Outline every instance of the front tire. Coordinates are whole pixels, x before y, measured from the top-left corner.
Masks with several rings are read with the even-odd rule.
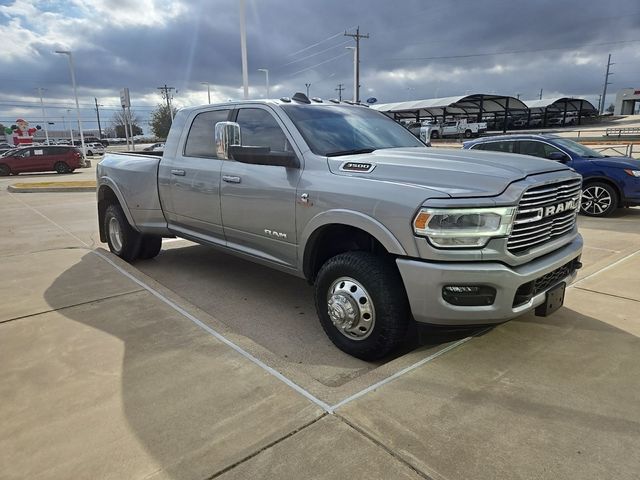
[[[606,183],[602,182],[592,182],[583,186],[582,194],[581,213],[587,216],[598,217],[605,217],[613,214],[618,207],[619,201],[617,193],[613,187]]]
[[[10,169],[7,165],[3,164],[0,164],[0,176],[8,176],[11,174],[11,170]]]
[[[108,245],[111,252],[128,262],[131,262],[138,258],[141,246],[141,235],[131,227],[120,205],[112,204],[107,207],[104,218],[103,228],[106,233]]]
[[[59,162],[54,165],[55,171],[59,174],[64,174],[72,172],[68,164],[64,162]]]
[[[467,138],[471,138],[472,136],[472,131],[470,130],[466,130],[464,133],[464,137]]]
[[[316,309],[321,325],[332,342],[341,350],[355,357],[370,361],[384,357],[398,347],[403,341],[409,322],[409,305],[400,275],[394,262],[390,257],[385,257],[362,251],[354,251],[338,255],[328,260],[321,268],[315,281],[315,299]]]

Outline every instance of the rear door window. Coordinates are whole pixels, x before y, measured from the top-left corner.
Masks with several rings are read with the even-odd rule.
[[[504,152],[509,153],[514,153],[515,149],[515,141],[500,141],[496,142],[490,142],[482,144],[474,148],[482,147],[481,150],[490,151]]]
[[[229,110],[216,110],[197,114],[193,121],[186,140],[184,151],[184,155],[190,157],[217,158],[215,142],[215,123],[227,121]]]

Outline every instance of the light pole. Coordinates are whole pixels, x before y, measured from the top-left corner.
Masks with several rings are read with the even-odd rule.
[[[211,104],[210,90],[210,86],[209,82],[199,82],[203,85],[207,85],[208,103]]]
[[[44,106],[43,101],[43,97],[42,93],[45,89],[38,87],[37,89],[39,93],[42,112],[44,124],[46,141],[46,145],[49,145],[48,124],[48,123]]]
[[[74,144],[73,130],[72,124],[71,120],[69,125],[70,131],[70,139],[72,147]],[[72,109],[66,109],[68,115]],[[64,122],[64,118],[63,116],[63,120]]]
[[[309,96],[311,83],[305,83],[306,90],[306,94],[308,98]]]
[[[246,39],[246,14],[245,16],[246,9],[245,0],[240,0],[240,26],[241,46],[242,68],[244,99],[248,99],[249,92],[248,81],[247,52]]]
[[[68,57],[69,65],[71,76],[73,89],[75,98],[77,118],[80,135],[82,154],[85,155],[85,147],[84,138],[81,119],[80,114],[79,104],[76,85],[75,75],[75,71],[72,53],[71,51],[63,50],[56,50],[55,53],[65,55]]]
[[[353,102],[356,102],[358,86],[357,63],[357,47],[344,47],[349,50],[353,50],[354,56],[353,54],[354,70],[354,85]]]
[[[270,70],[261,68],[257,70],[263,72],[264,72],[266,77],[266,98],[269,98],[269,71]]]

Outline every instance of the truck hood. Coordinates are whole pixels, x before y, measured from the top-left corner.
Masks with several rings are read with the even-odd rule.
[[[627,169],[640,170],[640,160],[634,159],[630,157],[604,157],[606,158],[591,159],[587,159],[594,164],[599,166],[606,167],[623,168]]]
[[[333,174],[360,176],[380,181],[394,182],[436,190],[452,197],[486,197],[499,195],[513,182],[523,179],[529,175],[557,171],[570,171],[569,167],[558,162],[526,156],[505,153],[416,147],[417,148],[397,148],[377,150],[367,154],[348,155],[337,157],[328,157],[329,167]],[[345,167],[348,163],[371,164],[373,169],[368,172],[351,170]]]

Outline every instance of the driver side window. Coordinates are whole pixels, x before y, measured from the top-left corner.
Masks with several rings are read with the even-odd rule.
[[[276,120],[270,113],[265,110],[256,108],[243,108],[238,111],[236,122],[240,125],[242,145],[247,146],[269,147],[272,152],[289,152],[293,151],[291,146],[280,126]]]

